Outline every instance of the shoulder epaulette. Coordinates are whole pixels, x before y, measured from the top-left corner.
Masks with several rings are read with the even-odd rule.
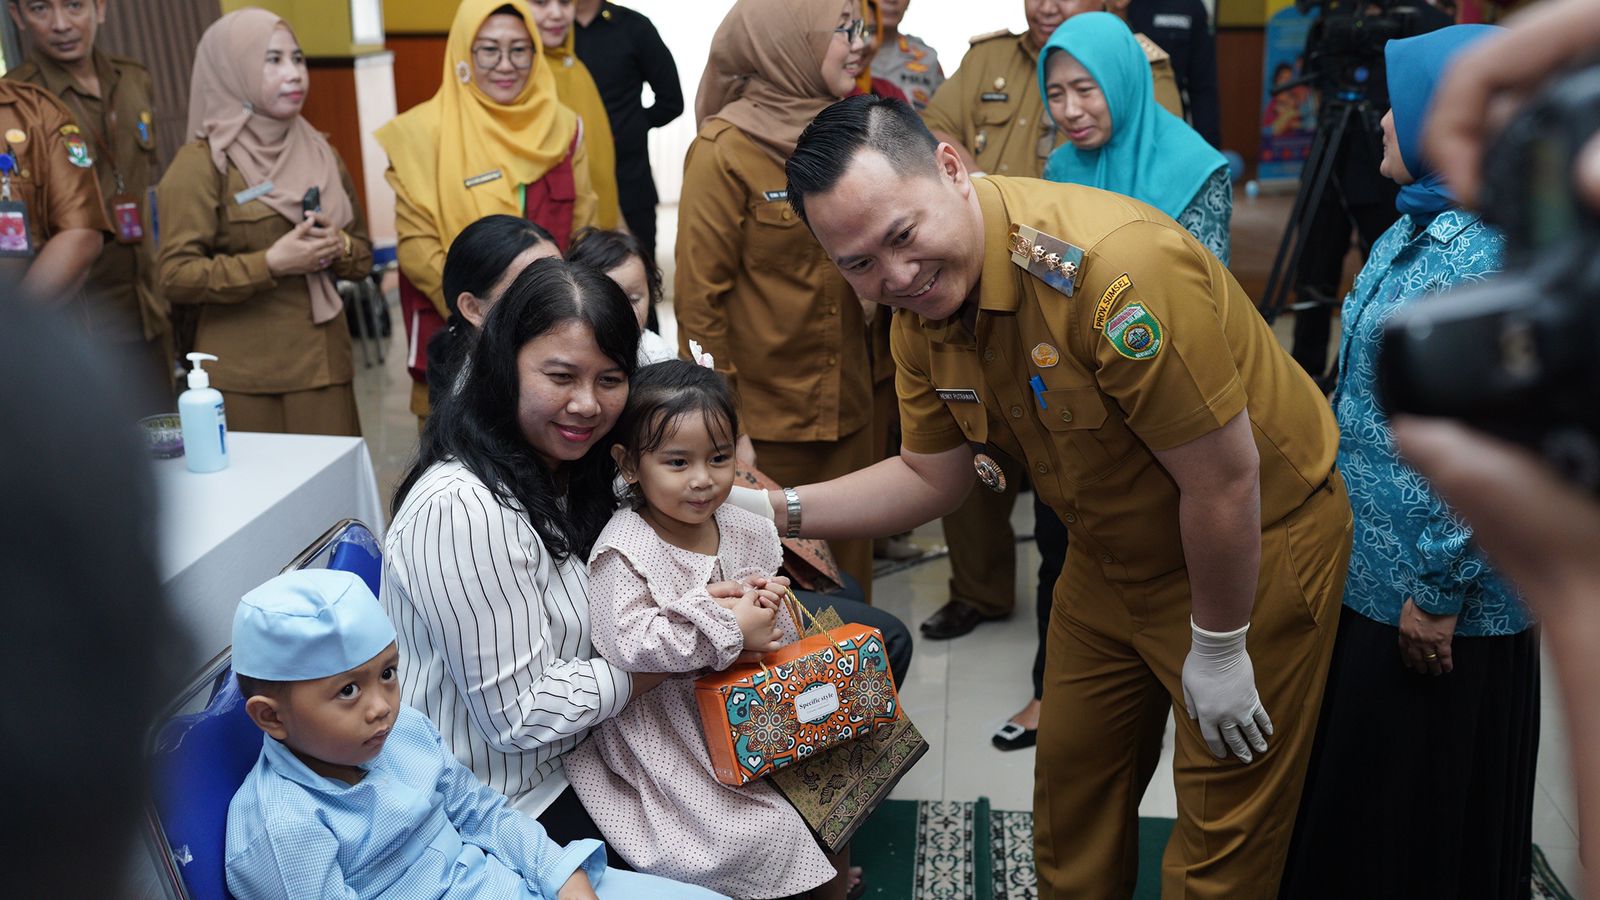
[[[975,45],[984,42],[1003,37],[1011,37],[1016,36],[1006,28],[995,31],[974,36],[969,39],[969,44]]]
[[[1134,38],[1151,64],[1170,59],[1169,54],[1153,41],[1141,33],[1135,33]]]

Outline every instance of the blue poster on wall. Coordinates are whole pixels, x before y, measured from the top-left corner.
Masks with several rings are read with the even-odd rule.
[[[1310,84],[1301,84],[1273,94],[1273,88],[1298,80],[1306,74],[1304,53],[1307,35],[1317,13],[1301,14],[1291,6],[1278,12],[1269,19],[1265,28],[1264,69],[1261,126],[1261,142],[1258,177],[1262,181],[1297,178],[1312,146],[1317,126],[1317,93]]]

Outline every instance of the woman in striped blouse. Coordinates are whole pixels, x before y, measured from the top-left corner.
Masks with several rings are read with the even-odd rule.
[[[567,785],[560,760],[595,724],[617,714],[633,696],[657,685],[663,676],[624,672],[594,655],[590,642],[585,555],[614,508],[614,467],[603,441],[620,414],[635,365],[639,330],[627,298],[606,275],[556,259],[541,259],[522,271],[490,313],[459,391],[436,410],[424,430],[417,460],[397,491],[394,520],[388,532],[381,598],[400,635],[403,699],[433,719],[459,759],[521,810],[537,816],[557,842],[601,835]],[[730,597],[742,591],[732,583],[723,586]]]

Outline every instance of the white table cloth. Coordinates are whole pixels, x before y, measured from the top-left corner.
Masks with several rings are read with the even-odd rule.
[[[241,596],[273,575],[334,523],[346,517],[362,520],[381,538],[385,517],[367,447],[361,438],[253,433],[228,434],[229,468],[204,475],[188,471],[182,457],[154,462],[159,503],[159,571],[170,605],[192,636],[189,668],[196,669],[229,645],[233,613]]]

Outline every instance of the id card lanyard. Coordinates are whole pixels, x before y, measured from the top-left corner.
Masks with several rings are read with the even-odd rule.
[[[102,101],[101,130],[89,129],[95,140],[96,148],[103,163],[110,166],[113,175],[115,192],[109,199],[117,242],[121,244],[138,244],[143,241],[145,232],[138,202],[128,191],[117,159],[110,144],[110,136],[114,134],[118,119],[114,105],[116,89],[114,84]],[[89,118],[74,91],[73,102],[79,113],[79,117],[87,126]]]
[[[32,257],[34,254],[26,204],[12,198],[12,177],[19,167],[16,155],[8,142],[6,152],[0,155],[0,258]]]

